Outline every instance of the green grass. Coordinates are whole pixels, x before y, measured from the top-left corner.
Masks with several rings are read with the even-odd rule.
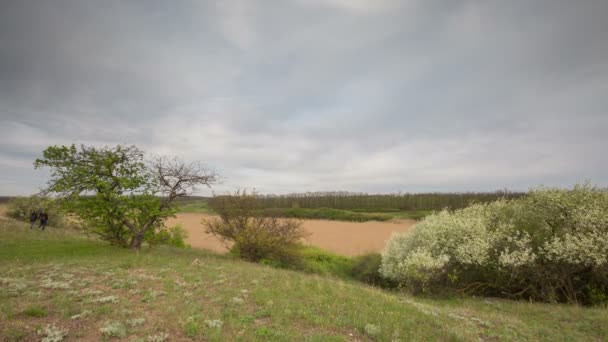
[[[209,207],[207,199],[191,199],[189,200],[182,200],[177,203],[180,212],[191,213],[213,213],[213,210]]]
[[[265,215],[270,216],[303,219],[320,219],[327,220],[350,221],[358,222],[373,221],[387,221],[393,218],[389,215],[381,213],[364,213],[345,210],[326,208],[311,209],[309,208],[270,208],[261,210]]]
[[[444,299],[417,297],[386,291],[330,276],[313,275],[244,262],[199,250],[166,248],[144,249],[139,254],[105,245],[74,232],[51,227],[45,232],[27,230],[23,224],[0,219],[0,340],[40,340],[35,331],[51,323],[58,329],[67,332],[66,340],[104,340],[101,329],[108,321],[119,322],[126,330],[126,340],[136,340],[167,333],[170,340],[249,341],[468,341],[491,340],[520,341],[600,341],[608,339],[608,310],[604,308],[587,308],[570,305],[536,304],[488,298],[456,298]],[[322,264],[326,263],[322,252],[310,249],[308,258]],[[46,317],[22,314],[32,308],[44,308]],[[145,317],[144,324],[131,326],[128,322]],[[336,272],[326,265],[328,274]]]
[[[429,210],[405,211],[394,209],[375,209],[371,210],[365,209],[354,209],[348,210],[328,208],[267,208],[262,210],[263,213],[269,216],[304,219],[315,219],[345,221],[359,222],[374,221],[387,221],[393,219],[410,219],[419,220],[433,212]],[[179,211],[186,213],[197,213],[214,214],[213,209],[209,206],[208,199],[192,198],[194,199],[185,199],[178,202]]]
[[[23,311],[24,315],[31,317],[43,317],[47,316],[47,311],[46,309],[36,305],[34,305],[27,308]]]

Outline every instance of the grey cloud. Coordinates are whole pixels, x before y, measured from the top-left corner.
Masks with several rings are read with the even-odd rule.
[[[606,186],[608,161],[600,157],[608,145],[608,99],[608,21],[604,20],[608,4],[603,0],[565,1],[374,1],[362,0],[175,2],[25,0],[0,4],[0,160],[2,167],[0,190],[10,193],[32,192],[46,174],[28,168],[36,154],[49,144],[136,144],[152,153],[176,154],[186,159],[201,160],[226,175],[227,181],[216,190],[251,187],[270,192],[343,189],[357,192],[491,190],[504,187],[523,189],[539,184],[566,185],[587,179]]]

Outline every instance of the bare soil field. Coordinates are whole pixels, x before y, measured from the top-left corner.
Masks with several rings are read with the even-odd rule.
[[[404,219],[385,222],[353,222],[318,220],[304,220],[303,227],[311,234],[305,242],[310,244],[341,255],[352,256],[360,255],[365,253],[381,251],[389,237],[395,232],[406,232],[415,224],[416,220]],[[192,213],[179,213],[176,218],[169,219],[166,225],[170,226],[180,223],[189,235],[187,242],[193,247],[207,249],[218,252],[225,252],[226,248],[217,238],[212,235],[205,233],[202,221],[214,216],[208,214]]]

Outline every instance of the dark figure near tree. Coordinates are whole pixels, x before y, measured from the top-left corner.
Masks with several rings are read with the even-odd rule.
[[[29,219],[30,221],[30,229],[34,229],[33,228],[35,224],[38,219],[39,216],[37,212],[35,211],[33,211],[30,215]]]
[[[40,221],[40,225],[39,228],[42,228],[40,229],[45,230],[49,218],[47,213],[44,211],[40,213],[39,217]]]

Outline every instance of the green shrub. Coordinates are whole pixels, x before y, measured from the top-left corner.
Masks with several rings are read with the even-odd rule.
[[[151,246],[165,245],[180,248],[186,248],[190,246],[185,243],[185,239],[189,236],[187,232],[180,224],[178,224],[172,227],[155,231],[147,231],[145,241]]]
[[[524,298],[555,302],[573,302],[592,304],[604,300],[608,286],[608,192],[584,184],[575,186],[572,190],[541,188],[530,192],[528,196],[509,201],[503,200],[487,204],[476,204],[470,207],[452,212],[445,211],[425,217],[410,234],[396,234],[389,241],[382,255],[381,274],[415,291],[432,291],[448,287],[454,287],[465,293]]]
[[[231,243],[233,252],[240,257],[247,260],[256,262],[265,259],[288,263],[296,262],[299,242],[307,234],[301,226],[301,222],[297,220],[266,216],[261,212],[258,200],[255,194],[248,194],[244,192],[238,192],[233,195],[214,198],[210,203],[214,211],[218,214],[220,218],[213,218],[203,222],[208,232],[223,240]]]
[[[364,283],[385,288],[394,288],[397,284],[393,281],[384,277],[380,273],[380,269],[382,261],[382,257],[380,253],[371,253],[363,255],[354,258],[353,265],[350,274],[354,279]]]
[[[351,272],[353,265],[353,259],[343,256],[337,255],[313,246],[303,246],[300,250],[300,254],[301,264],[299,269],[306,272],[325,275],[331,275],[345,279],[351,278]]]
[[[31,306],[27,308],[22,312],[27,316],[32,317],[43,317],[47,316],[47,311],[46,309],[39,306]]]
[[[76,226],[75,222],[70,222],[60,210],[57,200],[50,198],[35,196],[31,196],[27,197],[16,197],[9,200],[7,210],[7,216],[24,221],[29,221],[30,214],[34,212],[38,213],[45,210],[49,217],[48,225],[58,227],[65,227],[69,226],[72,227]]]

